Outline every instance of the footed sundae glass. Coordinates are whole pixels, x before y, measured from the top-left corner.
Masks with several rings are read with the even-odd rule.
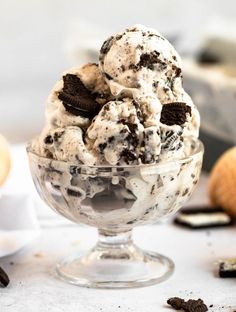
[[[126,288],[150,285],[166,280],[172,273],[174,269],[174,263],[166,257],[155,252],[142,250],[132,242],[132,229],[137,226],[156,222],[168,215],[174,214],[184,203],[188,199],[199,179],[202,164],[203,152],[203,146],[201,142],[193,139],[188,141],[189,151],[187,156],[181,159],[166,161],[150,165],[102,166],[92,166],[80,165],[41,157],[32,152],[30,144],[27,149],[32,176],[38,192],[45,202],[54,210],[66,218],[75,222],[89,225],[98,228],[98,241],[95,247],[86,253],[80,253],[65,259],[56,265],[56,273],[62,279],[70,283],[82,286],[100,288]]]

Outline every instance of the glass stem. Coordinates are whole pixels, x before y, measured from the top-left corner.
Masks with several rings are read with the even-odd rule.
[[[97,248],[106,249],[106,248],[111,249],[111,248],[120,249],[126,248],[133,244],[132,235],[132,230],[126,232],[120,233],[116,233],[105,230],[99,229],[98,232],[99,235],[98,238]]]

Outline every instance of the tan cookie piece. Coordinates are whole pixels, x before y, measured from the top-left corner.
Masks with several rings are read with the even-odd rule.
[[[209,196],[212,204],[218,206],[222,206],[225,210],[227,212],[231,215],[236,217],[236,147],[234,147],[225,152],[219,159],[214,166],[210,175],[209,182]]]
[[[0,186],[3,184],[7,177],[10,170],[10,157],[9,146],[7,141],[1,134],[0,137]]]

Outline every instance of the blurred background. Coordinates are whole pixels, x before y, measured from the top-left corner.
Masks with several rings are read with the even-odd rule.
[[[235,0],[207,0],[203,1],[187,0],[167,0],[131,1],[124,0],[114,1],[102,0],[96,1],[64,0],[10,0],[6,1],[0,0],[0,43],[1,48],[0,69],[0,133],[4,134],[12,143],[24,142],[39,133],[44,123],[44,109],[45,101],[53,85],[63,71],[69,67],[78,65],[90,61],[96,61],[98,49],[109,34],[123,29],[132,24],[140,23],[157,29],[171,41],[184,59],[185,83],[186,90],[191,94],[201,113],[202,117],[201,137],[206,145],[205,169],[209,169],[220,153],[231,145],[235,144],[236,136],[236,74],[234,70],[236,50],[236,24],[235,20],[236,6]]]

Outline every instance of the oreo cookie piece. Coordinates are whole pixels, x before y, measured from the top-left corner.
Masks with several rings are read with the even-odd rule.
[[[162,66],[162,70],[164,70],[167,66],[167,64],[159,59],[160,53],[157,51],[152,51],[154,52],[146,53],[141,54],[139,63],[137,65],[138,68],[146,67],[151,70],[154,70],[154,65],[158,63]]]
[[[187,105],[183,102],[172,102],[174,103],[169,103],[165,104],[162,106],[161,117],[160,119],[161,123],[171,126],[172,125],[182,125],[186,122],[187,116],[188,113],[191,117],[191,107]]]
[[[188,208],[182,209],[175,219],[174,218],[174,223],[183,226],[193,229],[201,229],[205,228],[218,227],[229,226],[233,224],[233,220],[222,208],[218,207],[214,208],[208,207],[191,207],[193,208]]]
[[[7,287],[10,281],[8,276],[4,270],[0,267],[0,287]]]
[[[219,276],[222,278],[236,278],[236,258],[228,258],[230,259],[226,259],[220,262],[219,267]]]
[[[66,110],[70,113],[76,116],[80,116],[88,118],[92,118],[97,115],[101,107],[96,101],[91,93],[84,85],[80,78],[75,75],[71,74],[66,74],[63,78],[64,85],[62,91],[59,92],[58,97],[63,103]]]
[[[106,40],[104,42],[100,50],[100,55],[105,54],[107,54],[109,51],[112,45],[114,39],[117,39],[113,37],[115,36],[112,36],[110,37]]]
[[[135,161],[137,158],[137,153],[136,155],[135,151],[133,151],[127,148],[126,148],[120,153],[120,157],[124,159],[125,163],[128,164],[131,162]]]
[[[168,298],[167,302],[172,308],[176,310],[180,310],[188,312],[204,312],[208,311],[208,307],[205,304],[203,300],[199,298],[200,299],[194,300],[196,299],[190,299],[187,301],[186,301],[183,299],[178,297]]]

